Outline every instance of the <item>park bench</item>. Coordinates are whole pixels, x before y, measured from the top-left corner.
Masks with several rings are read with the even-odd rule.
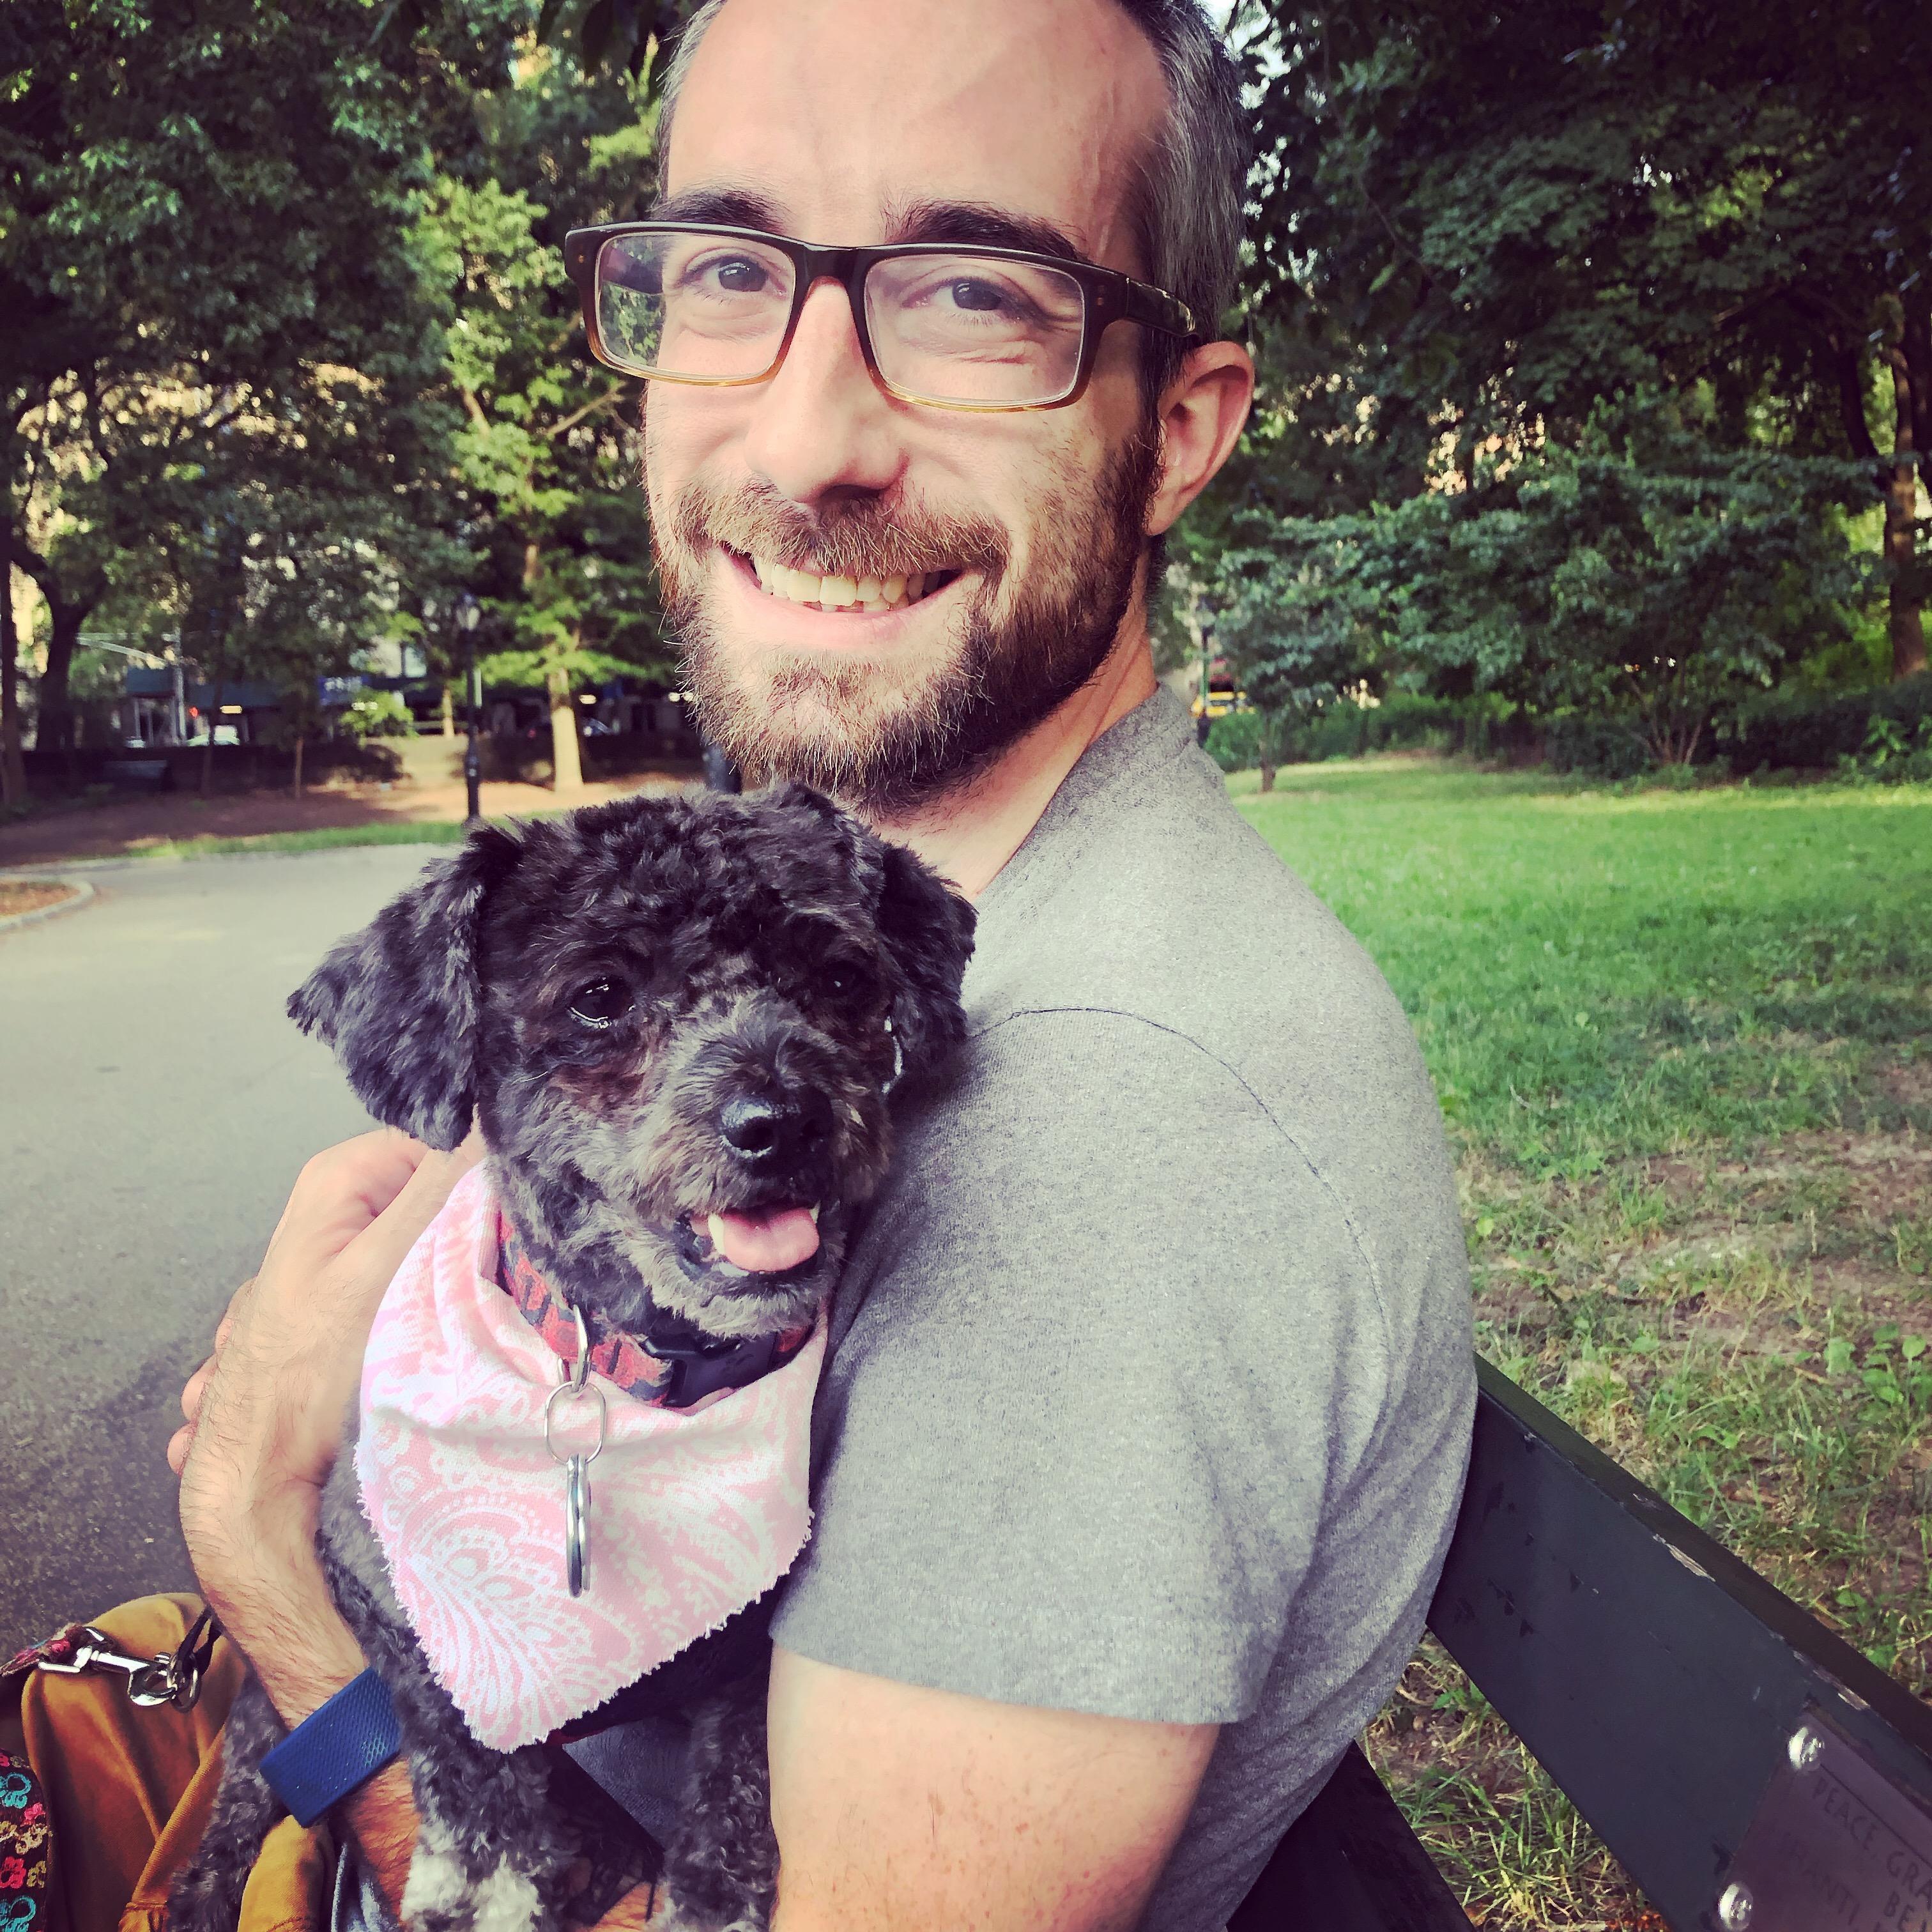
[[[170,763],[165,758],[122,758],[104,760],[100,767],[102,781],[119,789],[158,793],[169,788],[171,778]]]
[[[1932,1711],[1486,1363],[1478,1363],[1480,1390],[1470,1476],[1429,1627],[1614,1853],[1674,1932],[1926,1932],[1932,1925]],[[1288,1833],[1229,1924],[1229,1932],[1468,1932],[1470,1922],[1359,1750],[1354,1748]]]

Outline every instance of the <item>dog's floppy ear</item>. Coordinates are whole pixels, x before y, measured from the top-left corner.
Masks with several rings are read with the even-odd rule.
[[[943,1064],[965,1037],[965,1020],[959,997],[964,971],[973,951],[975,914],[972,906],[914,854],[890,841],[881,841],[882,884],[875,915],[881,939],[898,979],[890,1011],[904,1072],[929,1072]]]
[[[428,867],[422,879],[386,906],[367,928],[340,942],[288,1002],[291,1018],[336,1051],[356,1093],[374,1117],[442,1150],[454,1149],[467,1132],[476,1100],[475,1056],[481,1004],[477,960],[479,910],[487,890],[514,869],[521,848],[517,838],[491,826],[472,830],[460,854]]]

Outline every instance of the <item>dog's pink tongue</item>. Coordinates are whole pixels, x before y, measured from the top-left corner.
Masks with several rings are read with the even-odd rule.
[[[801,1206],[754,1214],[721,1212],[712,1216],[709,1226],[714,1244],[728,1260],[748,1272],[777,1273],[800,1264],[816,1253],[820,1245],[818,1229],[808,1210]]]

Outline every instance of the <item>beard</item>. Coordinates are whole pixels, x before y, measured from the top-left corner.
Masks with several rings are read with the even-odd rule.
[[[1031,505],[1032,553],[1016,578],[1008,532],[989,519],[944,514],[905,495],[856,498],[814,514],[756,482],[729,490],[695,481],[653,518],[653,541],[666,604],[705,732],[754,783],[799,778],[876,818],[892,818],[961,790],[1094,678],[1109,656],[1132,601],[1144,549],[1145,509],[1158,476],[1158,438],[1144,426],[1094,475],[1059,470]],[[758,650],[754,638],[734,650],[719,634],[704,584],[712,544],[822,573],[880,578],[958,569],[980,580],[938,640],[878,655]]]

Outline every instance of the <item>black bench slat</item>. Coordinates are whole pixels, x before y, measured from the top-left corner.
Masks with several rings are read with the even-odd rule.
[[[1471,1922],[1359,1748],[1352,1745],[1324,1788],[1281,1840],[1259,1879],[1228,1921],[1228,1932],[1470,1932]]]
[[[1468,1487],[1429,1622],[1437,1635],[1674,1927],[1704,1924],[1760,1798],[1811,1702],[1904,1787],[1932,1804],[1932,1712],[1486,1363],[1478,1363],[1480,1390]]]

